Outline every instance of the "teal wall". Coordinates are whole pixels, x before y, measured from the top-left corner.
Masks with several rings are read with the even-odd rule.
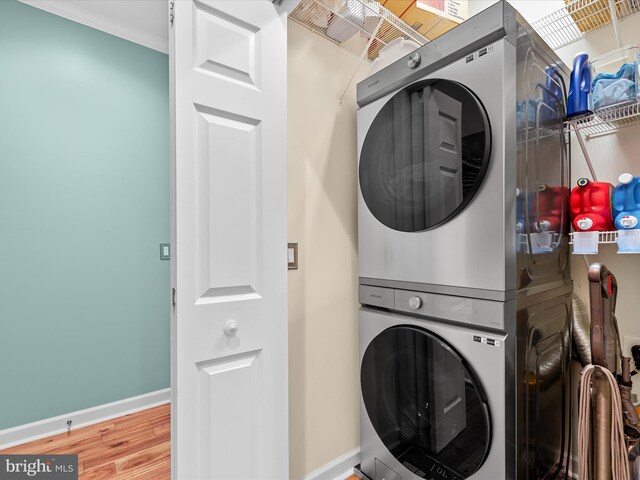
[[[159,260],[159,244],[169,241],[168,56],[11,0],[0,0],[0,249],[0,429],[82,409],[169,387],[169,262]]]

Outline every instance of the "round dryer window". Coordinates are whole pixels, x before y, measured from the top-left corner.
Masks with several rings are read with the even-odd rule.
[[[431,229],[452,219],[469,203],[480,187],[487,169],[491,150],[491,131],[486,111],[477,97],[466,87],[456,82],[439,79],[430,79],[412,85],[394,95],[382,108],[373,121],[366,135],[361,151],[359,167],[360,188],[367,207],[380,222],[395,230],[413,232]]]
[[[490,445],[490,417],[485,394],[475,374],[466,361],[441,339],[423,329],[410,326],[395,326],[384,331],[374,338],[365,351],[361,369],[361,389],[367,414],[379,438],[399,462],[419,477],[437,480],[461,480],[472,476],[485,461]]]

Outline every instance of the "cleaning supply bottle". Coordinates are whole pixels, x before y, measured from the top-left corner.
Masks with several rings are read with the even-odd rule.
[[[615,226],[618,230],[625,230],[640,229],[640,178],[624,172],[619,178],[619,183],[615,188],[613,195],[613,207],[615,218],[614,222]]]
[[[576,232],[587,231],[610,231],[614,229],[612,215],[612,201],[613,185],[606,182],[592,182],[585,178],[580,178],[571,193],[570,200],[570,208],[573,227]]]
[[[573,69],[571,74],[567,110],[567,118],[589,115],[593,113],[589,109],[589,95],[591,88],[591,67],[588,58],[588,54],[584,53],[579,53],[574,58]]]

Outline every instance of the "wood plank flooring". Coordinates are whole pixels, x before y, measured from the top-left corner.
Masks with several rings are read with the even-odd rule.
[[[130,480],[170,480],[170,405],[163,405],[157,407],[89,426],[73,430],[69,433],[64,433],[0,451],[4,454],[43,454],[54,453],[79,455],[79,480],[99,480],[103,479]]]

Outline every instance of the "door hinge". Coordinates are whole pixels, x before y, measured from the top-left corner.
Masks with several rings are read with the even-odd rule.
[[[176,289],[174,288],[172,288],[172,306],[175,313],[176,305]]]
[[[170,1],[169,4],[169,17],[170,23],[173,27],[174,22],[175,12],[175,3],[174,1]]]

